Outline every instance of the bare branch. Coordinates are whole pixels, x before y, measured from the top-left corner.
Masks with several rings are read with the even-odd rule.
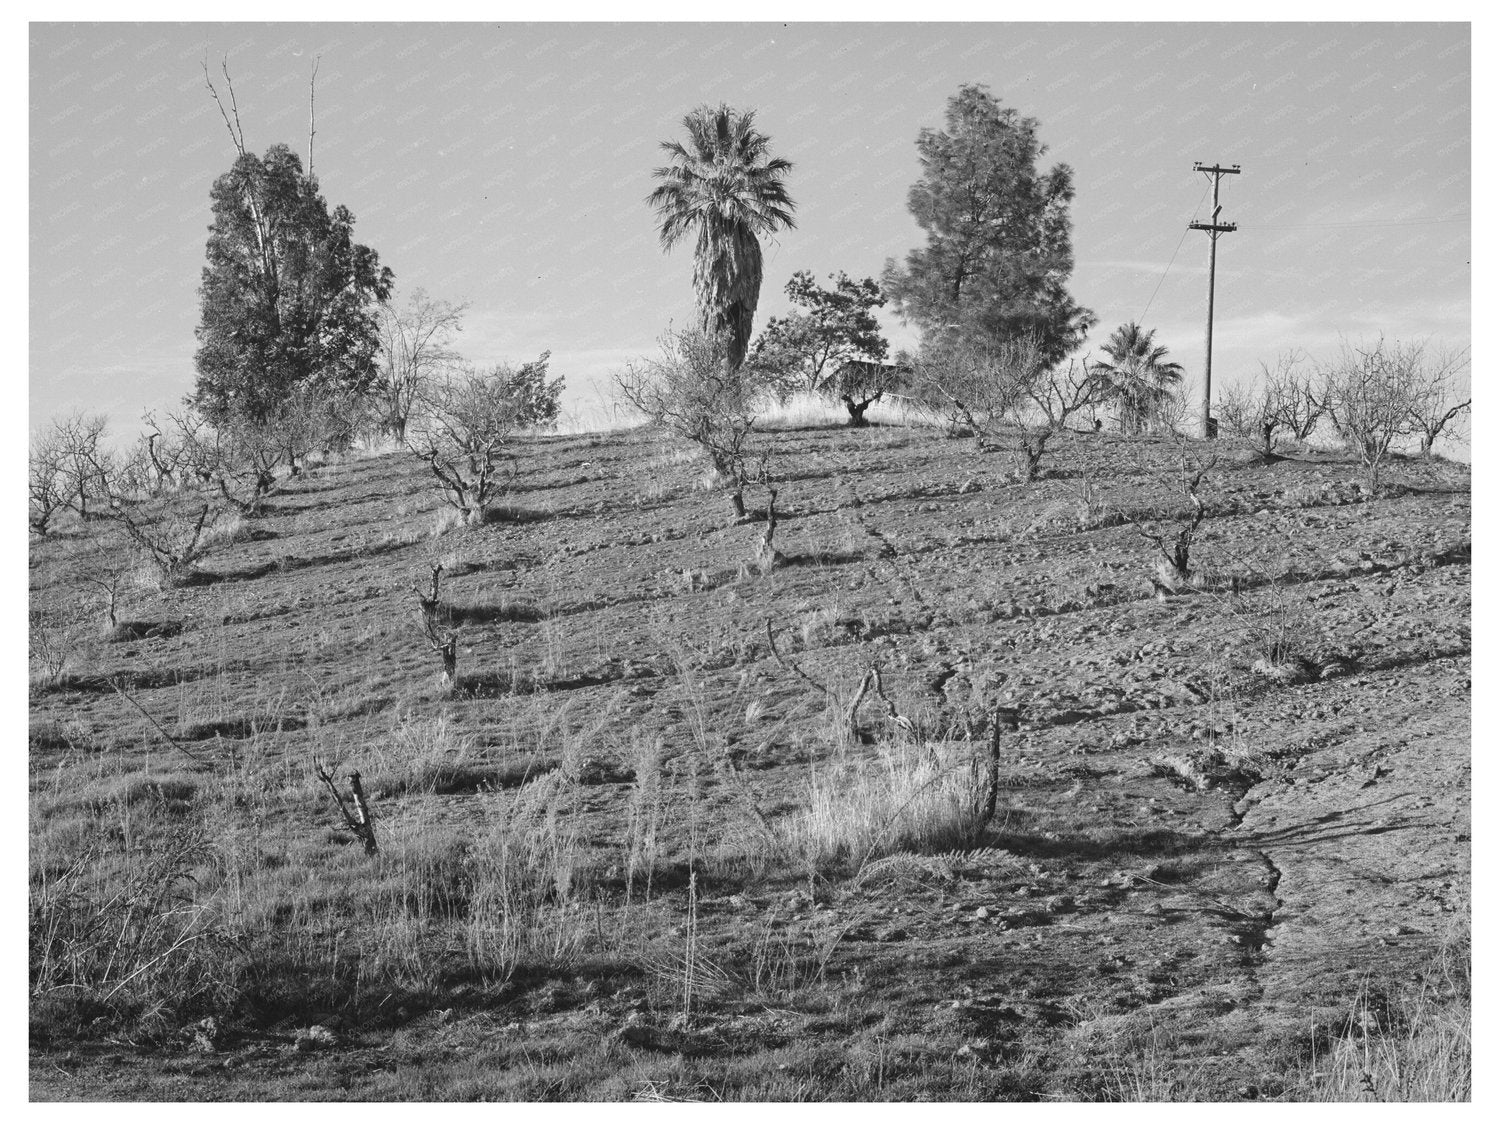
[[[201,63],[208,91],[219,108],[225,124],[237,151],[241,156],[245,155],[242,130],[238,132],[236,128],[239,122],[236,106],[233,124],[211,79],[205,58]],[[229,81],[226,57],[222,63],[226,80]],[[229,82],[229,89],[231,100],[233,97],[232,82]]]
[[[309,87],[309,133],[306,175],[310,181],[313,174],[313,158],[315,130],[315,85],[321,56],[315,56]]]
[[[779,665],[795,674],[831,700],[835,697],[833,692],[824,684],[813,678],[797,665],[790,662],[783,657],[777,647],[771,617],[766,617],[765,622],[765,628],[771,653]]]

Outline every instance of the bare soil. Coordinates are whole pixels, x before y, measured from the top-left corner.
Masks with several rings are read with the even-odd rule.
[[[729,525],[725,495],[697,486],[703,466],[647,432],[528,439],[518,489],[487,526],[426,536],[440,501],[416,460],[396,454],[320,467],[286,483],[247,540],[210,557],[197,584],[135,595],[124,616],[152,625],[84,646],[58,686],[32,686],[30,759],[34,856],[61,792],[130,774],[208,777],[252,742],[301,775],[315,754],[359,762],[407,719],[443,715],[478,748],[438,792],[405,790],[368,770],[378,831],[461,832],[561,755],[559,730],[593,731],[572,826],[587,846],[594,878],[576,923],[598,932],[571,968],[521,971],[498,987],[456,982],[322,1010],[225,1012],[217,1041],[193,1047],[195,1018],[153,1032],[31,1025],[33,1099],[489,1098],[556,1099],[1295,1099],[1363,999],[1384,1011],[1406,989],[1441,989],[1466,938],[1470,888],[1471,529],[1468,470],[1444,463],[1400,462],[1382,496],[1364,495],[1347,460],[1301,451],[1267,463],[1225,444],[1194,550],[1199,586],[1157,599],[1152,550],[1138,527],[1180,509],[1171,441],[1078,434],[1060,441],[1043,482],[1016,483],[1010,460],[921,429],[779,431],[778,567],[763,576],[749,563],[763,524]],[[810,771],[834,764],[827,701],[771,654],[766,621],[785,660],[847,697],[875,661],[887,695],[923,738],[984,757],[993,707],[1019,707],[1020,730],[1003,734],[1000,809],[985,834],[960,851],[806,871],[760,856],[756,841],[804,807]],[[622,854],[641,745],[660,738],[674,787],[650,894],[624,888]],[[444,559],[443,598],[461,623],[458,697],[442,698],[411,592]],[[32,545],[31,603],[60,621],[91,596],[80,580],[76,533]],[[359,868],[330,801],[302,799],[255,832],[330,840]],[[693,937],[703,969],[686,1018],[662,962]],[[1257,670],[1256,628],[1290,627],[1298,662]],[[771,948],[793,980],[777,1002],[742,981]],[[856,756],[895,736],[872,698],[862,710]],[[217,833],[251,830],[220,809]]]

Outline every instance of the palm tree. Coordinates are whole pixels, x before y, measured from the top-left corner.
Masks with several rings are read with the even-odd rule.
[[[697,234],[693,280],[702,327],[708,334],[728,333],[730,369],[738,369],[746,355],[762,280],[763,258],[759,237],[794,226],[794,205],[782,181],[793,166],[785,159],[768,157],[769,138],[753,128],[754,111],[740,113],[721,103],[718,107],[700,106],[683,118],[689,143],[662,142],[673,163],[652,173],[661,182],[646,200],[656,210],[662,246],[669,250],[691,231]]]
[[[1167,404],[1174,400],[1185,373],[1179,363],[1165,361],[1167,348],[1154,342],[1155,330],[1145,331],[1135,321],[1117,327],[1103,349],[1112,362],[1096,364],[1094,370],[1110,383],[1110,397],[1118,403],[1120,427],[1125,432],[1138,435],[1150,421],[1161,419]]]

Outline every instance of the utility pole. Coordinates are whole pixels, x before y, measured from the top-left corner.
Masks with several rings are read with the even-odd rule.
[[[1220,223],[1219,183],[1221,176],[1241,173],[1238,163],[1226,168],[1217,165],[1207,166],[1195,161],[1194,171],[1201,171],[1213,177],[1213,208],[1210,224],[1191,222],[1188,228],[1207,231],[1210,237],[1210,262],[1204,376],[1201,418],[1202,435],[1206,439],[1217,436],[1216,427],[1211,416],[1211,372],[1216,250],[1217,239],[1220,234],[1237,230],[1236,223]]]

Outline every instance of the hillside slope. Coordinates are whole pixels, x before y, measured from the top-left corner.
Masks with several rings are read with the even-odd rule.
[[[421,462],[398,454],[322,466],[294,479],[184,588],[128,590],[114,639],[68,625],[97,597],[85,527],[32,544],[31,606],[73,656],[55,682],[34,675],[30,705],[33,1098],[516,1097],[530,1099],[1240,1098],[1320,1096],[1351,1043],[1401,1040],[1420,1011],[1458,1011],[1466,985],[1469,887],[1470,495],[1466,468],[1404,461],[1379,498],[1361,493],[1356,468],[1321,454],[1260,460],[1225,443],[1206,479],[1190,586],[1157,594],[1153,534],[1183,526],[1182,446],[1082,433],[1060,443],[1043,482],[1013,483],[1010,460],[918,428],[775,432],[779,564],[763,575],[750,561],[764,524],[726,525],[724,496],[698,487],[702,465],[648,432],[525,439],[516,490],[488,525],[433,535],[441,503]],[[443,617],[458,629],[458,691],[446,698],[415,608],[439,561]],[[315,772],[361,773],[381,851],[363,855]],[[992,750],[1000,761],[995,816],[983,823]],[[873,664],[881,676],[848,724],[844,717]]]

